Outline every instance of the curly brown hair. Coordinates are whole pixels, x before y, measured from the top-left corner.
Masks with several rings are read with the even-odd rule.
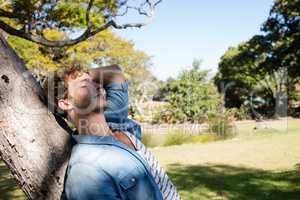
[[[67,98],[68,94],[68,85],[67,83],[69,79],[70,78],[74,79],[78,76],[79,72],[86,71],[87,69],[88,68],[80,63],[72,63],[72,65],[56,71],[48,76],[46,81],[45,81],[43,85],[43,89],[46,95],[47,99],[48,109],[55,114],[57,114],[63,117],[66,117],[67,113],[58,107],[58,100]]]

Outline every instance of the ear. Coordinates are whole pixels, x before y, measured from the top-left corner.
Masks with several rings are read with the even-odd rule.
[[[71,110],[73,107],[73,106],[69,100],[67,99],[59,99],[58,104],[59,108],[65,111]]]

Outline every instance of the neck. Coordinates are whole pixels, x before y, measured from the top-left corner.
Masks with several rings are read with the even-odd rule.
[[[103,136],[112,135],[112,133],[105,119],[104,115],[97,112],[94,112],[87,115],[79,116],[77,118],[75,125],[80,135],[92,135]]]

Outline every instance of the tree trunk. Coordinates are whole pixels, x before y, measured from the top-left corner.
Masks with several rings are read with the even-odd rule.
[[[13,174],[19,186],[24,192],[28,199],[52,199],[50,200],[60,199],[63,188],[64,176],[71,147],[70,137],[68,133],[58,125],[53,115],[48,110],[41,100],[42,93],[39,85],[30,73],[26,69],[25,65],[8,44],[0,32],[0,155]]]

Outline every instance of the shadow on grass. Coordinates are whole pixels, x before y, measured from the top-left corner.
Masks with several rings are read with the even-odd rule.
[[[293,200],[300,199],[300,172],[299,168],[294,170],[281,172],[268,171],[222,165],[208,165],[202,166],[196,165],[194,166],[168,165],[168,174],[177,187],[184,200],[196,200],[203,199],[217,200],[226,199],[235,200]]]
[[[25,197],[22,191],[17,187],[15,182],[10,172],[3,162],[0,159],[0,199],[3,200],[10,200],[25,199]]]
[[[224,165],[195,165],[191,166],[173,165],[168,165],[168,174],[179,190],[184,200],[250,200],[295,200],[300,199],[300,164],[297,165],[295,170],[280,172],[268,171]],[[0,199],[7,200],[26,199],[21,190],[19,190],[11,176],[9,171],[5,165],[0,160]]]

